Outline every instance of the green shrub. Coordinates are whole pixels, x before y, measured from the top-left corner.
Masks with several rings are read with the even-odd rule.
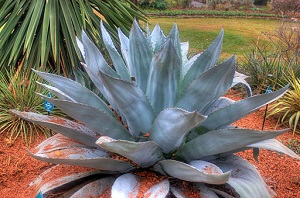
[[[269,111],[270,111],[269,116],[274,115],[278,115],[279,117],[279,121],[284,124],[288,124],[290,128],[294,129],[293,130],[293,134],[299,129],[300,109],[300,80],[295,74],[292,69],[285,75],[285,79],[289,80],[290,86],[290,90],[281,98],[275,103]]]
[[[5,135],[9,134],[8,139],[13,143],[18,137],[22,137],[26,144],[30,143],[35,139],[36,134],[41,133],[49,137],[49,130],[40,126],[34,124],[9,113],[9,109],[17,109],[21,111],[31,111],[46,114],[47,113],[43,106],[43,101],[40,96],[36,95],[35,92],[41,92],[46,94],[46,90],[41,88],[36,82],[36,81],[41,79],[33,73],[28,74],[11,71],[2,71],[0,74],[0,134]]]

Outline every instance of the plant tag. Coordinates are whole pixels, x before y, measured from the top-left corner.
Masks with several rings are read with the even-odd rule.
[[[44,107],[46,110],[47,111],[50,113],[53,111],[54,107],[54,105],[46,100],[44,100]],[[47,96],[50,98],[51,98],[51,94],[49,92]]]
[[[268,86],[265,93],[267,94],[272,93],[272,88],[271,90],[270,85],[268,85]]]

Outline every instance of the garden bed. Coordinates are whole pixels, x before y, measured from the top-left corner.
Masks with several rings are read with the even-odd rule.
[[[0,170],[0,197],[11,198],[19,197],[20,198],[26,198],[30,197],[26,189],[30,182],[41,173],[53,165],[48,163],[36,160],[29,156],[26,150],[28,149],[19,138],[13,145],[9,140],[2,136],[0,140],[0,161],[1,165]],[[248,160],[256,166],[267,183],[277,194],[279,198],[291,198],[300,197],[300,161],[297,160],[285,155],[270,151],[262,150],[260,151],[259,160],[257,163],[253,158],[251,149],[249,151],[237,154]],[[234,124],[238,126],[261,130],[262,126],[263,118],[265,107],[262,108]],[[297,133],[294,137],[290,131],[276,138],[280,141],[287,143],[289,139],[300,140],[300,135]],[[265,125],[265,130],[273,130],[276,123],[276,119],[267,119]],[[34,144],[31,145],[29,149],[31,149],[45,139],[43,136],[39,136]],[[59,171],[64,172],[68,169],[76,169],[81,170],[77,167],[62,166],[64,167]],[[234,94],[229,97],[235,99],[240,98],[239,95]],[[59,172],[55,172],[55,174],[59,174]]]

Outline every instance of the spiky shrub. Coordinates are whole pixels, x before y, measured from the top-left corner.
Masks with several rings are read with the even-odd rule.
[[[226,196],[230,193],[236,197],[269,197],[274,194],[266,185],[257,170],[248,162],[232,153],[253,148],[265,148],[282,152],[299,159],[297,155],[273,138],[286,131],[259,131],[230,127],[230,124],[286,93],[287,87],[273,93],[255,96],[236,102],[222,96],[235,84],[241,82],[245,83],[243,75],[235,72],[235,56],[216,66],[220,54],[223,37],[223,30],[206,51],[188,60],[186,56],[188,51],[188,43],[180,43],[176,24],[166,38],[157,25],[151,34],[148,29],[146,36],[135,21],[128,38],[119,30],[122,57],[114,46],[106,30],[102,27],[102,36],[112,60],[114,69],[107,64],[99,51],[84,32],[78,44],[85,59],[85,68],[91,79],[109,102],[109,106],[92,92],[73,81],[56,75],[35,71],[53,86],[43,85],[60,99],[54,99],[41,95],[78,121],[11,110],[16,114],[35,123],[49,127],[59,133],[43,142],[31,153],[34,158],[57,164],[77,165],[96,169],[73,174],[69,173],[62,177],[55,176],[49,169],[30,185],[36,192],[40,191],[46,197],[52,193],[63,194],[68,197],[165,197],[171,195],[178,197],[185,197],[184,190],[178,183],[185,181],[197,188],[199,195],[211,197]],[[143,191],[141,185],[145,184],[141,171],[161,174],[164,179]]]
[[[296,77],[296,76],[292,69],[290,69],[288,73],[284,75],[284,78],[290,83],[291,87],[291,88],[284,96],[279,99],[274,103],[269,111],[269,116],[271,116],[275,115],[279,117],[279,121],[284,124],[288,124],[291,129],[292,127],[293,131],[293,135],[299,129],[300,109],[300,103],[299,105],[300,97],[300,79]]]

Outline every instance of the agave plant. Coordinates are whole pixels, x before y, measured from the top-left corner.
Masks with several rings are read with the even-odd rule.
[[[35,71],[40,76],[52,85],[40,84],[57,96],[57,99],[40,95],[77,121],[56,117],[40,115],[35,113],[12,110],[16,115],[40,125],[50,128],[59,133],[39,144],[30,154],[34,158],[59,165],[43,173],[29,185],[36,195],[39,191],[45,198],[53,193],[67,197],[186,197],[185,189],[181,187],[180,182],[193,186],[195,193],[204,197],[271,197],[275,193],[268,188],[259,173],[252,164],[233,153],[249,149],[264,148],[282,152],[300,160],[298,156],[274,138],[287,130],[269,131],[260,131],[231,127],[232,123],[281,96],[287,91],[287,87],[269,94],[252,96],[237,102],[223,96],[234,85],[241,82],[247,85],[242,74],[235,72],[235,56],[218,65],[224,33],[223,29],[206,51],[191,58],[187,57],[188,43],[180,43],[178,30],[175,24],[167,37],[157,24],[151,33],[148,28],[145,35],[136,21],[134,22],[128,39],[119,29],[120,53],[116,48],[102,23],[101,28],[102,36],[113,63],[113,68],[107,64],[100,52],[83,31],[81,39],[77,39],[79,47],[85,60],[85,68],[90,78],[104,96],[108,104],[92,92],[75,81],[53,74]],[[55,175],[54,169],[62,164],[75,165],[92,168],[75,172],[69,171],[63,176]],[[157,174],[161,178],[145,189],[148,177],[141,173]]]

